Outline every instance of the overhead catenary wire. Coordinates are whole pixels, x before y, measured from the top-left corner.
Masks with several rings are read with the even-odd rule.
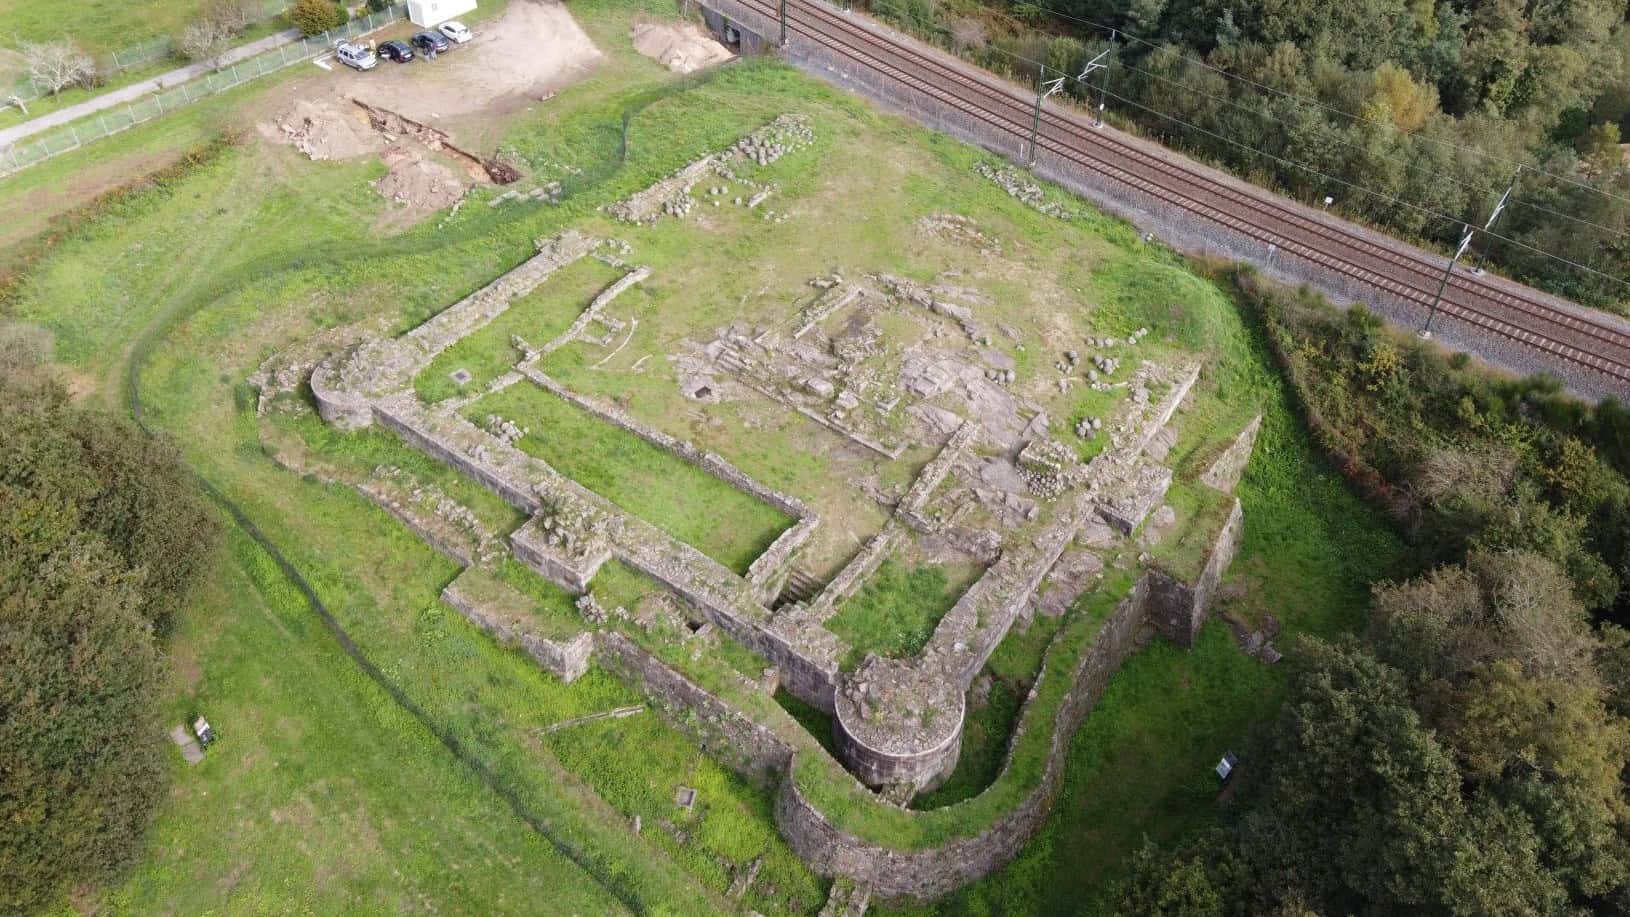
[[[1425,141],[1486,158],[1512,168],[1519,166],[1540,175],[1628,204],[1630,198],[1541,168],[1537,164],[1507,158],[1480,148],[1465,145],[1416,130],[1406,131],[1394,125],[1372,119],[1329,104],[1319,99],[1280,89],[1222,69],[1191,53],[1180,53],[1183,59],[1226,78],[1278,96],[1315,106],[1328,112],[1356,122],[1371,124],[1408,136],[1418,137]],[[1179,47],[1171,44],[1163,45],[1129,32],[1123,27],[1112,26],[1037,4],[1027,3],[1030,7],[1057,18],[1082,24],[1153,49]]]
[[[1456,225],[1466,225],[1466,220],[1328,174],[1310,165],[1265,151],[1199,126],[1180,118],[1136,101],[1100,86],[1095,90],[1115,100],[1273,161],[1302,170],[1321,179],[1439,220],[1445,220]],[[1573,268],[1586,274],[1602,278],[1621,286],[1630,287],[1630,281],[1597,270],[1572,260],[1489,230],[1477,229],[1488,239],[1507,243]],[[994,49],[1015,59],[1037,67],[1046,66],[1040,62],[1023,55],[1001,49]]]
[[[1126,71],[1139,74],[1187,92],[1192,93],[1244,112],[1266,119],[1271,117],[1271,113],[1266,110],[1245,105],[1235,100],[1217,96],[1183,81],[1166,76],[1123,62],[1121,66]],[[1613,236],[1630,238],[1630,232],[1620,230],[1564,213],[1516,197],[1510,202],[1515,206],[1519,206],[1588,227]],[[1478,194],[1488,194],[1491,190],[1445,173],[1438,175],[1459,187]],[[1362,153],[1369,153],[1358,144],[1341,138],[1332,138],[1337,145]],[[1425,166],[1417,163],[1402,162],[1402,168],[1419,174]],[[1525,171],[1538,171],[1526,166],[1518,166]],[[1012,54],[1002,49],[992,47],[998,52]],[[1398,161],[1393,157],[1381,157],[1394,161]]]

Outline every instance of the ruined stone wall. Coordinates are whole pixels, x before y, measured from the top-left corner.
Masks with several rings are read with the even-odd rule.
[[[1213,542],[1208,561],[1195,583],[1186,583],[1157,568],[1151,568],[1146,576],[1151,586],[1149,615],[1151,624],[1163,635],[1184,648],[1189,648],[1208,614],[1215,588],[1235,555],[1242,535],[1243,517],[1241,503],[1235,498],[1230,515]]]
[[[746,492],[795,518],[804,518],[810,511],[798,498],[781,493],[760,483],[716,454],[698,449],[693,445],[643,423],[617,408],[577,393],[535,368],[527,367],[521,370],[522,374],[540,387],[598,418],[700,467],[716,477]]]
[[[458,589],[456,581],[443,590],[441,599],[474,624],[501,641],[518,644],[541,666],[569,684],[586,672],[594,645],[591,635],[586,631],[568,640],[550,640],[542,638],[486,612]]]
[[[1101,208],[1154,233],[1172,247],[1191,255],[1252,263],[1263,275],[1290,285],[1308,284],[1339,304],[1363,303],[1404,328],[1419,328],[1425,320],[1428,307],[1349,274],[1327,259],[1312,261],[1269,247],[1267,243],[1154,197],[1095,168],[1049,153],[1042,149],[1031,171],[1088,199]],[[1021,164],[1028,160],[1028,137],[1014,136],[909,86],[904,86],[794,31],[780,55],[809,74],[864,95],[882,107]],[[1434,337],[1446,346],[1476,354],[1519,373],[1561,372],[1575,392],[1594,398],[1618,395],[1613,382],[1601,374],[1578,372],[1530,348],[1501,340],[1441,311],[1434,326]],[[1243,181],[1110,127],[1101,129],[1166,159],[1184,158],[1185,164],[1254,197],[1262,193]],[[733,0],[704,0],[706,5],[764,35],[778,35],[776,19],[748,10]],[[1355,224],[1345,222],[1341,228],[1379,247],[1396,247],[1399,242]],[[1582,307],[1527,288],[1523,292],[1569,314],[1582,314]],[[1318,210],[1295,202],[1284,203],[1319,224],[1332,219]],[[936,49],[914,42],[913,48],[965,68],[969,66]],[[1419,255],[1429,263],[1443,264],[1442,256],[1420,250]],[[1090,115],[1076,110],[1071,116],[1080,124],[1091,124]],[[881,34],[900,34],[869,20],[864,20]]]
[[[796,553],[811,536],[819,524],[819,517],[810,514],[782,533],[749,567],[746,578],[757,587],[760,601],[768,604],[779,590],[779,584],[784,581],[788,565]]]
[[[975,836],[923,850],[897,850],[862,841],[837,829],[801,795],[794,778],[783,781],[777,797],[775,821],[793,849],[820,874],[849,877],[869,885],[878,896],[932,899],[988,875],[1010,862],[1040,825],[1055,798],[1063,776],[1065,755],[1075,730],[1097,702],[1109,680],[1138,645],[1137,636],[1144,619],[1147,585],[1141,579],[1130,596],[1123,600],[1100,629],[1074,671],[1065,674],[1072,686],[1054,721],[1045,725],[1051,732],[1044,774],[1036,789],[1019,804]],[[1035,703],[1039,680],[1025,706]]]
[[[602,565],[610,559],[610,550],[595,551],[580,557],[568,557],[547,543],[537,528],[535,518],[510,535],[510,546],[515,557],[547,579],[575,594],[584,593]]]
[[[771,785],[787,770],[794,750],[790,745],[647,652],[620,633],[600,630],[595,637],[596,658],[600,665],[641,691],[664,718],[697,741],[702,748],[739,772],[765,785]]]
[[[536,513],[541,506],[535,494],[513,487],[504,476],[467,455],[453,445],[445,442],[420,429],[408,419],[382,407],[373,410],[380,425],[397,433],[410,445],[455,468],[493,491],[516,508],[528,513]]]

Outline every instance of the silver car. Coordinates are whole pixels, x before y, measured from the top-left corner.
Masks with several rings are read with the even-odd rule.
[[[378,59],[374,52],[363,46],[348,42],[341,42],[335,46],[335,57],[342,63],[360,71],[370,70],[377,66]]]

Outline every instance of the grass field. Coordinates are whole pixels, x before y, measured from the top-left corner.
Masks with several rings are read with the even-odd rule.
[[[13,39],[40,41],[71,37],[92,53],[104,54],[158,37],[175,35],[205,7],[205,0],[51,0],[45,3],[34,0],[0,0],[0,20],[6,23],[6,40],[9,45]]]
[[[1026,335],[1050,334],[1040,318],[1085,295],[1097,307],[1082,324],[1103,332],[1158,326],[1170,344],[1219,357],[1196,394],[1195,425],[1222,425],[1240,404],[1262,405],[1269,419],[1243,487],[1247,537],[1236,574],[1249,585],[1244,601],[1275,609],[1289,634],[1352,628],[1367,579],[1384,569],[1396,545],[1313,458],[1253,335],[1216,288],[1121,224],[1098,217],[1063,223],[1023,207],[971,172],[981,153],[887,117],[773,63],[738,64],[684,85],[627,49],[628,19],[666,5],[584,0],[572,9],[609,56],[607,64],[533,114],[515,118],[503,143],[535,168],[562,162],[579,170],[563,206],[467,207],[454,219],[382,239],[370,229],[384,204],[366,183],[380,173],[376,163],[312,163],[250,140],[161,185],[116,201],[56,242],[21,282],[9,314],[52,329],[63,373],[86,398],[120,409],[130,358],[147,355],[141,382],[149,422],[177,438],[190,462],[280,544],[375,666],[514,795],[502,800],[355,669],[265,556],[239,538],[176,637],[172,713],[204,709],[224,737],[204,766],[178,770],[149,862],[105,900],[121,913],[305,910],[503,912],[533,910],[719,912],[733,875],[760,857],[765,871],[744,905],[768,914],[818,911],[825,885],[792,857],[770,823],[771,793],[735,778],[680,733],[649,714],[540,734],[541,727],[638,701],[632,689],[595,670],[568,688],[477,631],[435,599],[458,569],[352,490],[285,473],[265,455],[261,423],[241,394],[244,377],[288,341],[375,316],[404,331],[530,255],[533,241],[571,225],[630,239],[654,276],[618,305],[640,320],[641,334],[612,367],[653,356],[644,375],[594,371],[601,354],[574,343],[544,367],[574,389],[620,402],[638,418],[721,454],[768,485],[796,494],[822,510],[825,562],[846,557],[881,524],[882,511],[852,486],[860,473],[899,486],[923,455],[883,472],[796,424],[730,405],[705,422],[677,408],[667,354],[711,316],[722,325],[754,293],[789,307],[809,277],[834,265],[935,276],[963,256],[935,240],[904,234],[925,213],[969,211],[1010,244],[1040,250],[1033,289],[1017,277],[990,279]],[[1216,624],[1189,655],[1158,642],[1129,663],[1073,743],[1067,787],[1041,835],[1011,868],[951,899],[947,911],[1071,913],[1098,899],[1144,833],[1167,840],[1212,818],[1208,762],[1276,708],[1282,675],[1244,657]],[[841,205],[866,218],[763,226],[731,211],[700,222],[712,245],[675,220],[638,228],[610,224],[596,209],[793,108],[812,115],[819,144],[776,165],[777,209]],[[538,430],[567,423],[571,474],[617,472],[606,486],[663,483],[695,502],[652,501],[735,567],[782,524],[750,508],[689,495],[703,485],[627,444],[604,469],[609,426],[561,413],[564,402],[552,400],[532,421],[478,404]],[[0,182],[0,207],[62,183],[165,158],[214,134],[234,104],[258,104],[285,87],[279,76]],[[976,718],[960,771],[926,806],[971,801],[994,778],[1023,684],[1039,663],[1044,630],[1008,642],[990,663],[1004,691]],[[342,435],[296,418],[283,431],[361,473],[370,463],[411,464],[399,443],[383,433]],[[751,676],[759,660],[728,643],[699,663],[698,677]],[[501,364],[506,335],[456,358],[486,373]],[[615,570],[594,586],[610,599],[650,588]],[[671,803],[677,783],[700,788],[704,806],[681,817]],[[565,623],[564,597],[509,573]],[[588,271],[559,301],[574,304],[599,281]],[[22,221],[43,228],[54,204],[47,193],[39,215],[17,205]],[[631,110],[629,159],[616,159],[623,113]],[[512,805],[549,824],[552,839],[531,830]],[[821,716],[783,704],[820,734]],[[514,519],[490,503],[482,515]]]
[[[603,420],[549,392],[524,381],[478,400],[463,411],[477,425],[492,414],[530,431],[516,445],[592,491],[689,544],[740,574],[794,521],[779,510],[636,435]]]
[[[938,565],[907,565],[892,558],[883,563],[854,596],[839,606],[837,614],[826,621],[826,627],[851,645],[852,652],[844,667],[852,669],[869,653],[900,659],[909,658],[922,650],[942,618],[983,571],[977,567],[947,569]]]

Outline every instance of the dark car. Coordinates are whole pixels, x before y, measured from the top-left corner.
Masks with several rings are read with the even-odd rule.
[[[448,39],[439,33],[427,31],[422,31],[412,36],[411,41],[416,48],[423,52],[439,54],[448,51],[452,45]]]
[[[400,63],[404,63],[413,60],[415,55],[413,50],[407,43],[397,40],[392,40],[381,43],[376,50],[377,55],[382,58]]]

